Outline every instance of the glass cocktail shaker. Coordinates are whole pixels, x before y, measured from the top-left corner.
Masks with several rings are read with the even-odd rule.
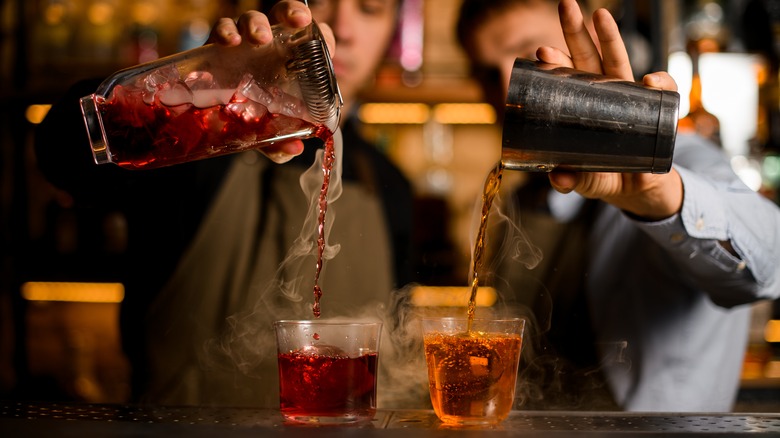
[[[315,22],[306,27],[295,29],[274,25],[274,42],[260,46],[245,43],[232,47],[211,44],[119,71],[104,81],[94,93],[81,99],[81,107],[96,164],[112,163],[128,169],[156,168],[266,146],[285,139],[318,137],[326,140],[338,127],[342,102],[326,45]]]
[[[679,113],[679,93],[646,87],[641,84],[563,67],[555,67],[524,59],[517,59],[513,67],[505,108],[503,128],[502,162],[507,169],[534,171],[550,171],[557,168],[575,171],[630,172],[667,173],[671,167]]]

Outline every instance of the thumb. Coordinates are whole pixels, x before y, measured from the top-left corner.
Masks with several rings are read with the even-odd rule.
[[[575,189],[578,181],[578,175],[572,172],[558,171],[552,171],[548,176],[550,183],[555,190],[561,193],[569,193]]]

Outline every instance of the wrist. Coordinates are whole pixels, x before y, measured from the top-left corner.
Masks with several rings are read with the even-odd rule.
[[[672,169],[669,173],[661,175],[647,175],[643,182],[638,190],[629,194],[605,200],[624,211],[636,219],[647,221],[659,221],[673,216],[681,211],[683,200],[683,189],[682,180],[676,170]]]

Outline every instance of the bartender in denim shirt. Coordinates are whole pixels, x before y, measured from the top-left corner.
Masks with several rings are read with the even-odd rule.
[[[528,183],[513,194],[522,213],[513,222],[527,228],[531,243],[540,245],[545,258],[538,269],[529,269],[505,259],[496,271],[496,284],[508,301],[549,312],[552,301],[551,321],[543,311],[534,314],[539,332],[531,332],[521,370],[520,409],[620,409],[636,411],[730,411],[736,398],[750,319],[750,302],[780,297],[780,211],[777,206],[745,186],[730,167],[729,159],[718,146],[697,136],[680,134],[677,138],[673,167],[668,174],[571,173],[529,174]],[[501,111],[512,64],[517,57],[538,59],[547,63],[633,80],[633,72],[617,26],[609,11],[600,9],[589,20],[574,0],[541,2],[518,0],[465,0],[458,23],[458,35],[489,98]],[[661,72],[644,76],[644,85],[673,90],[677,88],[669,74]],[[559,299],[557,294],[570,295],[568,301]]]

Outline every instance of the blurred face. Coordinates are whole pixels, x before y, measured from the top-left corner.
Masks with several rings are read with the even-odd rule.
[[[368,85],[384,56],[395,31],[398,0],[309,0],[308,3],[315,21],[326,23],[332,28],[336,41],[336,51],[333,61],[336,76],[346,107],[351,106],[362,89]]]
[[[541,46],[551,46],[566,50],[566,45],[561,28],[555,3],[546,1],[535,1],[511,6],[504,11],[496,13],[474,30],[470,42],[472,46],[469,52],[473,62],[478,66],[499,71],[503,97],[508,89],[509,77],[515,58],[536,59],[536,49]]]

